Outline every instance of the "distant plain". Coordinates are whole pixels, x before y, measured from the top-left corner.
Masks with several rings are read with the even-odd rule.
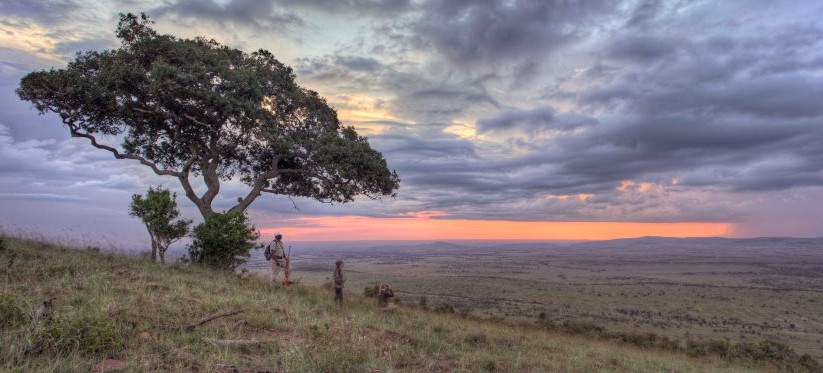
[[[346,262],[347,291],[362,294],[365,288],[382,282],[391,283],[401,304],[419,306],[423,298],[427,307],[478,317],[529,321],[543,317],[557,323],[566,321],[589,322],[613,331],[649,331],[677,340],[728,340],[732,342],[755,342],[770,339],[788,344],[799,354],[807,353],[818,360],[823,360],[823,238],[767,238],[745,239],[703,238],[680,239],[648,237],[635,239],[570,243],[526,242],[390,242],[377,245],[314,244],[310,246],[295,245],[293,278],[307,284],[320,285],[329,281],[334,260],[342,258]],[[256,256],[250,263],[251,268],[265,273],[266,263]]]

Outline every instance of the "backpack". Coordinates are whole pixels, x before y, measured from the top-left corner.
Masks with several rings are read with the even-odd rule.
[[[270,245],[267,245],[264,251],[264,255],[267,261],[270,261],[272,258],[271,248]]]

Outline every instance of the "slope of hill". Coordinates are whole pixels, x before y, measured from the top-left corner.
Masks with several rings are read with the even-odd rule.
[[[399,371],[666,371],[688,372],[793,369],[803,368],[796,356],[770,363],[754,361],[743,363],[712,357],[692,358],[684,354],[655,348],[647,349],[547,331],[534,324],[514,324],[496,320],[480,320],[404,307],[393,313],[377,312],[374,300],[347,293],[344,308],[335,308],[330,290],[297,285],[287,290],[274,290],[265,280],[190,266],[153,264],[139,258],[102,253],[92,249],[70,249],[49,244],[6,237],[0,243],[0,324],[0,370],[39,371],[90,371],[105,359],[116,359],[124,371],[355,371],[376,372]],[[41,307],[45,299],[50,299],[51,307]]]

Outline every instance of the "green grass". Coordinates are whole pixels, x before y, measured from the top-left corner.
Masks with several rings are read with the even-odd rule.
[[[297,285],[288,290],[273,289],[266,280],[186,265],[160,265],[137,258],[64,247],[5,236],[0,254],[0,371],[88,371],[105,358],[125,360],[129,371],[216,371],[221,364],[234,366],[243,371],[380,372],[401,371],[555,371],[678,372],[803,370],[802,361],[776,365],[768,361],[735,361],[712,356],[695,357],[659,348],[640,348],[623,343],[576,336],[528,323],[511,324],[403,307],[394,313],[377,312],[375,300],[347,293],[343,310],[335,307],[330,289]],[[186,326],[206,315],[241,309],[241,314],[217,319],[188,331]],[[55,299],[48,317],[33,325],[32,320],[41,301],[51,297]],[[259,345],[226,347],[213,344],[210,339],[262,341]],[[363,287],[351,291],[362,293]]]

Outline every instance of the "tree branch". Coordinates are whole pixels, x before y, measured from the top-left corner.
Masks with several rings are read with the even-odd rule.
[[[263,173],[256,179],[251,190],[247,194],[240,202],[229,210],[229,212],[243,212],[261,193],[263,191],[268,180],[278,176],[282,171],[276,166],[282,158],[281,156],[277,156],[272,162],[273,169]]]
[[[86,138],[90,140],[92,146],[96,148],[108,151],[112,153],[116,159],[130,159],[139,161],[140,163],[149,167],[158,175],[163,175],[180,177],[184,174],[179,171],[166,169],[162,169],[152,162],[143,157],[137,155],[120,153],[118,150],[112,147],[98,143],[95,137],[89,134],[79,132],[76,125],[70,123],[66,123],[70,129],[70,133],[72,137]]]
[[[184,328],[188,331],[192,330],[196,327],[218,318],[235,315],[244,312],[243,310],[236,310],[232,311],[214,314],[201,319],[189,325]]]

